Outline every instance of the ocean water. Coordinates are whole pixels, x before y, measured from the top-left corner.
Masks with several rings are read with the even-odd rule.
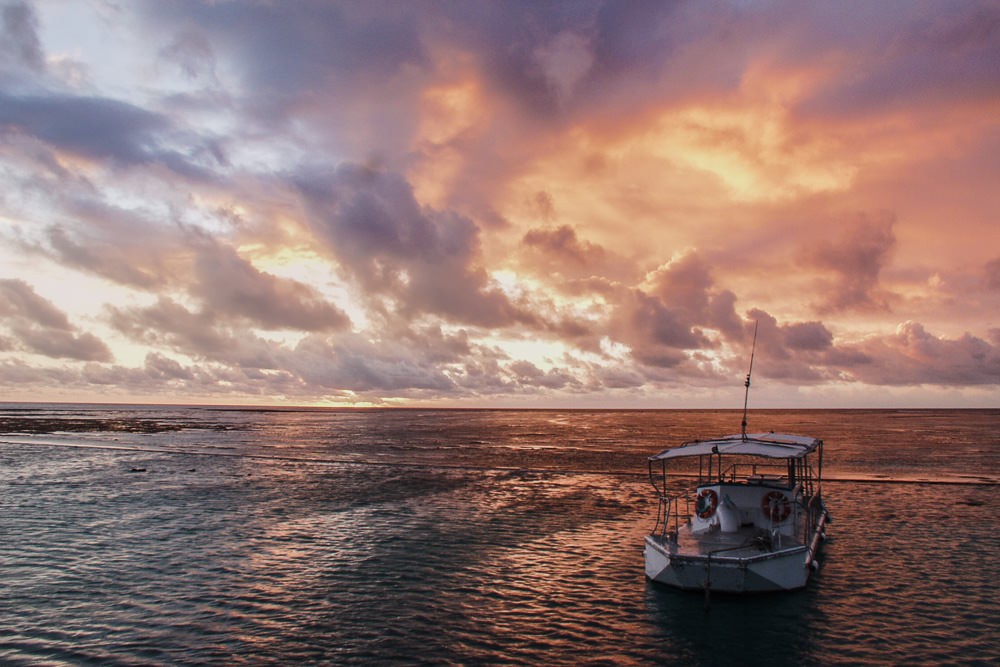
[[[756,597],[703,596],[653,585],[643,575],[642,540],[655,521],[655,498],[646,477],[646,457],[688,439],[738,432],[740,413],[732,411],[257,410],[194,407],[0,405],[0,665],[572,664],[795,665],[877,664],[1000,665],[1000,411],[760,411],[751,413],[751,429],[795,432],[825,439],[824,496],[833,518],[822,567],[803,591]]]

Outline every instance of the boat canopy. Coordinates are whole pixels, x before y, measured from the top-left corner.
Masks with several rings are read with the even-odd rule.
[[[737,434],[708,440],[688,442],[678,447],[665,450],[651,457],[650,461],[715,454],[732,455],[744,455],[783,459],[796,459],[805,457],[821,445],[821,440],[807,436],[774,433],[744,434]]]

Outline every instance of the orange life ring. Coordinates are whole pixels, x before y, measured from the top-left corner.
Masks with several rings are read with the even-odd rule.
[[[786,520],[791,512],[791,504],[786,496],[779,491],[772,491],[763,496],[762,501],[762,509],[765,515],[772,521],[777,523]]]
[[[712,489],[705,488],[698,494],[696,502],[696,513],[699,518],[706,519],[712,516],[716,511],[718,504],[718,494]]]

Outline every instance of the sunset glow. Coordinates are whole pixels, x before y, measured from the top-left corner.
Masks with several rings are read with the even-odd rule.
[[[0,384],[3,400],[261,404],[579,407],[739,407],[755,321],[759,330],[753,403],[759,407],[995,407],[1000,401],[1000,7],[991,2],[478,2],[136,2],[0,0]]]

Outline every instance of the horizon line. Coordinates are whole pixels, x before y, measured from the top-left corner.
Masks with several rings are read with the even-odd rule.
[[[121,402],[109,401],[60,401],[0,400],[0,406],[74,406],[154,408],[209,408],[214,409],[258,411],[432,411],[533,411],[596,412],[707,411],[742,412],[742,407],[633,407],[598,406],[576,407],[559,406],[463,405],[337,405],[222,403]],[[983,406],[861,406],[809,407],[775,406],[751,408],[750,413],[757,411],[797,411],[801,412],[858,411],[981,411],[1000,410],[1000,406],[987,407]]]

